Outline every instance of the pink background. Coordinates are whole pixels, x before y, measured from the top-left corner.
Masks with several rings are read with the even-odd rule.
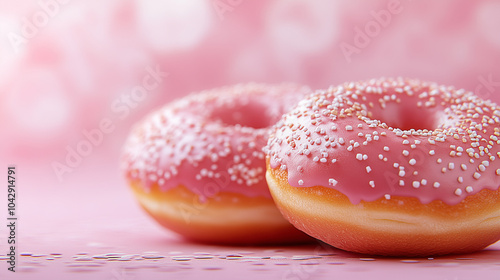
[[[0,266],[0,279],[58,279],[53,275],[86,279],[140,279],[144,276],[198,277],[200,273],[220,278],[236,274],[250,278],[316,279],[322,276],[387,277],[390,272],[414,279],[466,279],[481,273],[481,278],[497,279],[500,274],[500,244],[494,245],[487,250],[470,256],[452,256],[410,263],[395,259],[360,260],[364,257],[333,250],[336,255],[306,260],[293,260],[294,255],[314,255],[318,244],[298,247],[258,248],[220,247],[186,243],[154,223],[137,206],[118,169],[121,147],[132,125],[147,113],[173,99],[192,92],[230,84],[252,82],[296,82],[318,89],[343,82],[390,76],[403,76],[428,80],[473,91],[482,97],[500,102],[500,1],[432,0],[329,1],[325,0],[192,0],[188,1],[120,0],[96,1],[67,0],[15,1],[0,0],[0,166],[5,172],[9,163],[17,166],[19,252],[29,252],[43,256],[20,256],[21,273],[11,274],[3,260]],[[72,266],[78,253],[99,254],[115,252],[139,255],[153,250],[167,258],[153,260],[96,263],[81,260],[86,266]],[[227,252],[240,252],[244,259],[192,260],[180,263],[170,257],[177,255],[192,255],[203,250],[222,257]],[[80,159],[68,159],[70,151],[85,148],[86,134],[94,134],[94,142]],[[134,95],[146,79],[155,78],[155,86],[142,96]],[[7,214],[6,191],[1,191],[0,216],[4,224]],[[6,254],[6,231],[4,225],[0,229],[0,258]],[[103,120],[112,128],[105,132],[97,132]],[[46,260],[49,253],[63,253],[62,258]],[[279,255],[286,259],[268,259],[246,258]],[[138,263],[146,267],[126,269]]]

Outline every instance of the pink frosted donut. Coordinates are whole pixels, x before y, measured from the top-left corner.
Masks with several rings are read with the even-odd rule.
[[[308,236],[297,230],[283,218],[274,204],[265,179],[265,154],[261,149],[266,145],[270,128],[288,110],[310,91],[307,87],[286,84],[274,86],[255,84],[246,84],[212,90],[194,94],[173,102],[152,114],[133,130],[124,149],[123,164],[127,179],[142,207],[161,224],[191,240],[214,243],[239,244],[258,244],[287,243],[306,240]]]
[[[268,154],[267,180],[273,197],[284,216],[298,228],[310,235],[341,249],[368,254],[416,256],[471,252],[482,249],[500,239],[500,128],[500,107],[490,101],[480,99],[470,92],[421,81],[398,78],[349,83],[323,91],[318,91],[300,102],[277,126],[266,147]]]

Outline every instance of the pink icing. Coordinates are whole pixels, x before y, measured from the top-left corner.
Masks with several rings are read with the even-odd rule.
[[[261,149],[266,145],[270,129],[285,112],[311,91],[306,87],[288,84],[272,86],[257,84],[246,84],[212,90],[190,95],[169,104],[148,116],[144,121],[134,128],[124,148],[123,165],[127,179],[141,181],[148,190],[156,182],[164,191],[181,185],[185,186],[202,198],[211,197],[221,191],[241,194],[252,197],[258,196],[271,197],[265,179],[265,154]]]
[[[389,199],[393,196],[418,198],[424,205],[438,199],[452,206],[462,201],[466,196],[475,194],[484,189],[498,190],[500,182],[500,128],[500,107],[491,101],[481,99],[469,92],[426,82],[399,78],[374,80],[366,82],[349,83],[323,91],[318,91],[300,102],[290,113],[286,114],[278,124],[266,147],[272,168],[280,168],[287,170],[289,184],[295,187],[323,186],[335,189],[346,195],[355,205],[362,201],[372,201],[382,198]]]

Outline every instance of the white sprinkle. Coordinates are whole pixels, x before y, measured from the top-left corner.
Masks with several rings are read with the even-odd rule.
[[[347,131],[352,131],[353,129],[354,128],[350,125],[346,125],[345,128]]]
[[[385,151],[389,151],[390,150],[388,146],[384,146],[383,150]]]
[[[418,181],[413,181],[412,186],[415,188],[419,188],[420,186],[420,182]]]
[[[426,179],[422,179],[421,181],[421,185],[425,186],[427,184],[427,180]]]
[[[363,160],[367,160],[368,159],[368,155],[366,154],[363,155]]]
[[[480,164],[478,167],[479,170],[483,172],[487,169],[486,168],[483,164]]]
[[[315,162],[319,161],[319,157],[315,156],[313,159],[314,163]]]
[[[473,176],[475,179],[479,179],[481,176],[481,174],[477,172],[476,171],[473,175]]]
[[[394,168],[398,168],[399,167],[399,163],[394,163],[393,166]]]
[[[458,188],[457,188],[454,193],[456,194],[454,195],[461,196],[462,194],[462,190]]]
[[[459,183],[463,183],[463,177],[459,176],[457,179],[457,180]]]
[[[411,165],[415,165],[416,164],[416,160],[414,159],[410,159],[409,164]]]
[[[404,180],[399,180],[399,186],[404,186],[405,185]]]
[[[369,173],[370,173],[372,169],[371,168],[370,166],[366,166],[366,172]]]
[[[409,144],[409,141],[405,139],[405,140],[401,143],[405,145]]]
[[[332,161],[330,162],[334,163],[338,160],[336,159],[332,159]]]
[[[334,180],[336,179],[330,178],[329,180],[329,184],[333,186],[336,186],[338,182],[339,181]]]
[[[497,169],[496,171],[496,175],[500,175],[500,169]]]
[[[356,154],[356,159],[361,161],[363,159],[363,155],[361,153],[357,153],[359,154]]]
[[[448,169],[451,170],[455,169],[454,168],[454,163],[452,162],[451,161],[448,165]]]
[[[429,155],[435,155],[435,151],[434,150],[430,150],[429,153]]]
[[[378,157],[381,161],[384,157],[382,154],[379,154]]]
[[[438,182],[434,182],[433,187],[435,188],[439,188],[440,187],[440,183]]]
[[[399,176],[402,177],[404,177],[405,173],[405,171],[404,170],[400,170],[399,172]]]
[[[384,196],[387,200],[391,199],[391,195],[389,194],[385,194]]]
[[[467,186],[465,190],[466,190],[467,193],[469,193],[473,192],[473,187],[471,186]]]
[[[298,180],[298,184],[301,185],[305,184],[304,183],[304,181],[302,180]]]
[[[369,185],[373,188],[375,187],[375,185],[374,181],[369,181]]]
[[[327,159],[326,158],[322,158],[321,157],[320,162],[325,163],[327,162]]]
[[[465,171],[467,170],[467,166],[465,164],[461,164],[461,168],[464,172]]]
[[[404,149],[402,153],[404,156],[408,156],[409,155],[409,151],[405,150]]]
[[[348,152],[349,151],[352,151],[353,150],[353,146],[351,145],[347,147]]]

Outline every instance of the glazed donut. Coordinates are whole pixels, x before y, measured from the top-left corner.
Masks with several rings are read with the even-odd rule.
[[[480,99],[470,92],[432,83],[400,78],[395,78],[345,84],[316,92],[304,99],[276,125],[267,145],[267,180],[274,199],[284,216],[300,230],[337,248],[360,253],[393,256],[423,256],[471,252],[482,249],[500,239],[500,128],[500,107],[490,101]]]
[[[310,91],[307,87],[288,84],[277,85],[248,84],[216,89],[191,95],[173,102],[150,115],[131,132],[124,149],[122,164],[126,178],[141,206],[161,225],[193,241],[223,244],[267,244],[299,242],[313,239],[295,228],[284,219],[274,204],[265,179],[266,166],[263,148],[267,142],[270,128],[280,119],[282,114],[287,111]]]

